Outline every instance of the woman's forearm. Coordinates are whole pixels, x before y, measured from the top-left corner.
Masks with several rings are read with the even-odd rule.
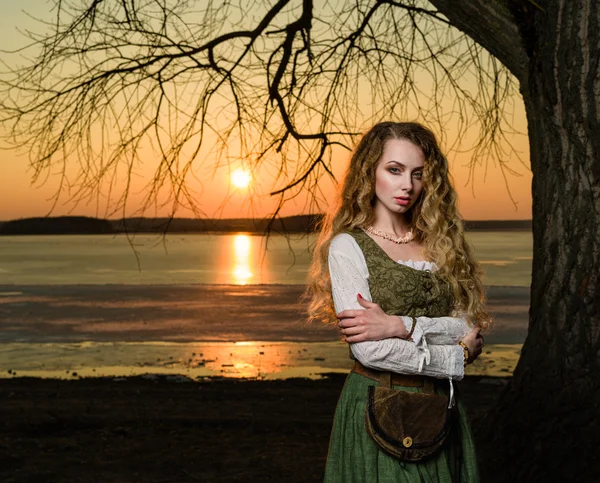
[[[420,348],[410,341],[397,338],[382,339],[384,340],[359,342],[350,344],[352,354],[360,363],[369,368],[407,374],[418,374],[443,379],[451,378],[458,381],[464,377],[464,351],[459,345],[442,345],[432,346],[427,349],[428,355]]]
[[[427,317],[423,316],[416,318],[416,328],[417,332],[421,331],[428,344],[435,345],[451,345],[456,344],[466,336],[472,328],[468,323],[465,317],[460,316],[458,317]],[[411,328],[413,321],[411,317],[407,316],[401,316],[405,327]]]

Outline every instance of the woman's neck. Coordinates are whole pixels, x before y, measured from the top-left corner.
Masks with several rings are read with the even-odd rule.
[[[393,213],[383,207],[380,210],[375,207],[374,214],[374,221],[372,225],[374,229],[385,232],[394,234],[397,236],[403,235],[411,229],[406,215],[402,213]]]

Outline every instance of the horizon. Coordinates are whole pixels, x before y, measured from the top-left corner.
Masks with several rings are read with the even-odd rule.
[[[108,218],[86,215],[50,215],[46,216],[30,216],[18,218],[6,219],[0,219],[0,223],[4,223],[21,220],[35,219],[74,218],[86,218],[110,221],[118,221],[126,219],[146,219],[150,220],[163,219],[168,219],[171,217],[161,216],[152,217],[146,216],[131,216],[119,218]],[[177,216],[170,218],[173,220],[195,220],[199,221],[206,220],[263,220],[272,218],[267,216],[259,217],[228,217],[216,218],[208,217],[202,218],[194,217]],[[533,218],[523,219],[525,218],[505,219],[469,219],[463,218],[463,222],[513,222],[518,221],[527,222],[531,222]],[[317,213],[315,214],[302,214],[283,216],[278,218],[286,218],[306,216],[315,216],[324,215],[324,213]]]

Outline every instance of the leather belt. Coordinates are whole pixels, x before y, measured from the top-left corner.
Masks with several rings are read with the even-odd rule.
[[[395,373],[391,373],[391,384],[408,387],[425,387],[425,376],[409,375]],[[351,370],[351,371],[380,382],[380,374],[384,371],[380,371],[365,367],[359,361],[355,360],[354,365]]]

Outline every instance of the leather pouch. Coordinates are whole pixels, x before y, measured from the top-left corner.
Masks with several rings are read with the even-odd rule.
[[[423,460],[433,455],[441,448],[450,432],[452,416],[452,408],[448,407],[449,397],[435,394],[433,384],[426,380],[423,392],[410,392],[391,388],[390,372],[383,372],[380,376],[380,386],[369,386],[366,410],[366,427],[369,434],[376,444],[386,453],[402,461],[415,462]]]

